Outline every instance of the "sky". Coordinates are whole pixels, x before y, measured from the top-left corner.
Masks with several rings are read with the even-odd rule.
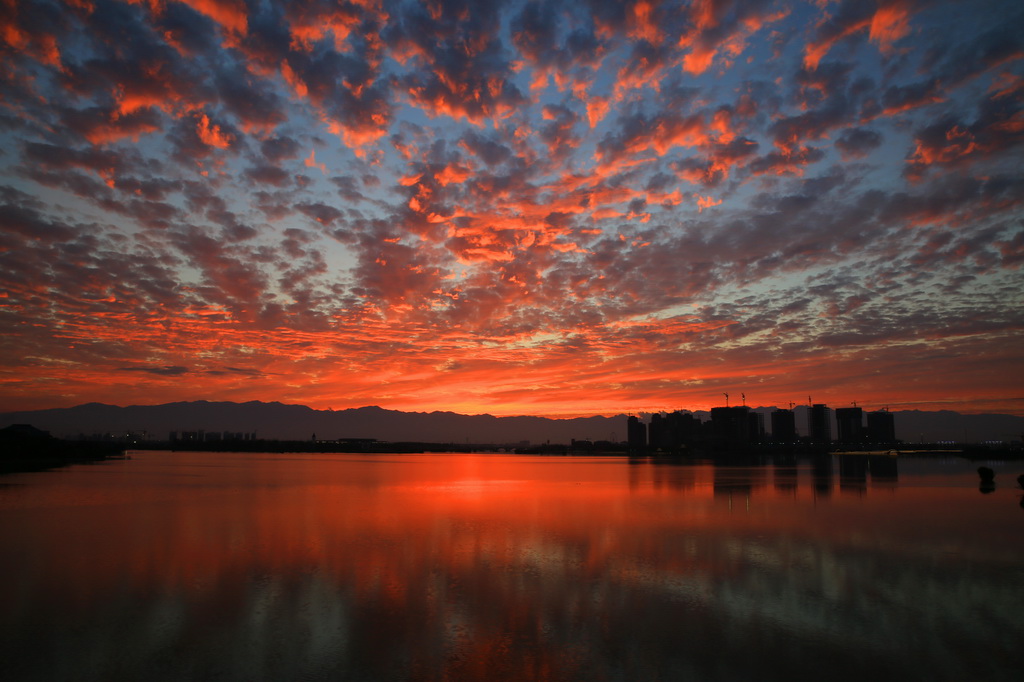
[[[1024,414],[1024,3],[1007,1],[827,0],[569,1],[565,2],[170,0],[0,1],[0,410],[42,409],[95,401],[123,405],[193,400],[278,401],[334,410],[369,405],[401,410],[561,417],[708,408],[726,403],[761,406],[801,403]]]

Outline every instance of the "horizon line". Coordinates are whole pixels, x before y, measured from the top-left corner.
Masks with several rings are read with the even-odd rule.
[[[90,406],[100,406],[120,409],[165,407],[171,405],[208,404],[219,404],[242,405],[253,404],[303,408],[316,412],[332,413],[371,409],[408,414],[448,414],[471,417],[512,418],[535,418],[559,421],[576,419],[625,417],[637,415],[671,414],[675,412],[708,413],[718,407],[746,407],[752,410],[781,410],[801,408],[810,409],[811,405],[804,403],[794,403],[792,408],[773,405],[718,405],[706,408],[644,409],[624,410],[611,413],[594,413],[549,415],[518,413],[497,414],[489,412],[472,413],[455,411],[451,409],[417,410],[408,410],[384,407],[376,404],[337,409],[313,407],[302,403],[289,403],[278,400],[249,400],[240,402],[229,400],[212,400],[202,399],[173,401],[160,403],[119,405],[97,401],[92,401],[68,406],[0,411],[0,415],[73,409]],[[1024,418],[1024,414],[1012,412],[975,411],[960,409],[923,409],[908,406],[920,404],[941,404],[946,401],[929,401],[925,403],[887,403],[885,407],[869,408],[854,404],[836,406],[825,403],[812,403],[823,404],[833,411],[847,407],[857,407],[866,412],[951,412],[964,415],[1000,415]]]

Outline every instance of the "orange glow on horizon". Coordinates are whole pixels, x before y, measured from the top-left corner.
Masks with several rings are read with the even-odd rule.
[[[475,338],[455,329],[447,333],[419,332],[403,323],[368,324],[347,333],[252,332],[237,328],[227,311],[201,310],[185,318],[154,318],[141,328],[131,316],[86,313],[95,304],[83,299],[81,323],[65,326],[58,340],[69,345],[115,342],[129,337],[142,349],[158,337],[164,349],[161,359],[97,366],[47,360],[45,346],[22,371],[0,371],[1,410],[40,408],[94,401],[122,405],[205,399],[282,401],[326,410],[374,405],[406,411],[446,410],[469,414],[522,415],[569,417],[685,409],[708,409],[721,403],[720,393],[747,386],[748,404],[781,406],[813,392],[816,401],[841,405],[855,399],[861,404],[905,409],[957,409],[963,412],[1024,413],[1016,382],[1001,368],[999,357],[984,357],[958,371],[940,376],[930,370],[927,353],[911,363],[897,347],[882,362],[879,348],[835,357],[827,353],[783,363],[764,357],[763,362],[726,365],[713,356],[698,356],[682,364],[680,352],[661,345],[663,339],[699,338],[726,330],[696,320],[650,321],[618,326],[619,342],[609,342],[608,330],[590,337],[591,351],[564,351],[555,343]],[[870,357],[881,373],[862,376],[857,368]],[[370,361],[381,345],[392,347],[391,353]],[[204,369],[195,359],[218,357],[218,361]],[[364,356],[358,367],[349,365],[345,356]],[[205,393],[197,395],[192,384],[202,382]],[[53,381],[61,384],[61,395],[53,396]],[[249,368],[242,373],[217,367]],[[154,364],[169,370],[148,371]],[[152,339],[138,333],[147,328]]]

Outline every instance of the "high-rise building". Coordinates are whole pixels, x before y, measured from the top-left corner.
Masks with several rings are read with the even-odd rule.
[[[810,438],[813,443],[820,444],[831,444],[831,410],[824,404],[813,404],[810,409],[809,424]]]
[[[869,441],[873,443],[886,444],[896,443],[894,420],[894,415],[887,410],[880,410],[867,413],[867,436]]]
[[[780,409],[771,413],[772,440],[776,442],[795,442],[797,439],[797,435],[795,423],[795,415],[793,411],[788,409]]]
[[[763,442],[765,439],[764,414],[751,410],[748,414],[748,424],[749,438],[751,442],[758,443]]]
[[[631,451],[638,451],[646,449],[647,443],[647,426],[635,416],[629,416],[627,422],[627,438],[628,446]]]
[[[669,417],[674,426],[678,439],[678,446],[691,445],[700,438],[702,422],[691,413],[684,413],[680,411],[675,411]]]
[[[659,449],[667,450],[670,447],[671,435],[668,422],[661,413],[656,413],[651,416],[651,420],[648,426],[647,433],[647,440],[648,444],[652,450]]]
[[[716,407],[711,409],[711,421],[713,438],[716,446],[727,448],[739,448],[744,447],[757,440],[753,436],[757,429],[751,418],[752,413],[747,406],[734,406],[732,407]]]
[[[837,439],[840,442],[850,444],[862,443],[866,438],[867,433],[864,429],[864,411],[859,408],[836,408],[836,421]]]
[[[694,418],[692,414],[677,411],[665,414],[653,414],[648,429],[648,445],[653,450],[658,450],[668,453],[676,452],[693,443],[700,422]]]
[[[840,443],[847,444],[857,444],[862,443],[865,439],[865,432],[863,422],[863,410],[859,407],[847,407],[843,408],[837,408],[835,412],[837,425],[837,439]]]

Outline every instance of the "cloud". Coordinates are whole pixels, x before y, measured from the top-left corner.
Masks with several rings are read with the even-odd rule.
[[[909,156],[905,174],[912,179],[919,180],[933,167],[949,168],[962,166],[977,158],[1005,152],[1020,145],[1024,140],[1024,109],[1019,98],[1004,98],[994,97],[983,105],[979,117],[969,123],[949,117],[926,126],[915,132],[915,148]]]
[[[116,368],[120,371],[137,372],[142,372],[162,376],[180,376],[190,373],[191,370],[187,367],[174,365],[169,365],[165,366],[130,366]]]
[[[197,12],[209,18],[219,25],[223,31],[230,33],[243,34],[247,31],[248,23],[248,15],[245,3],[240,0],[181,0],[182,3],[187,5]]]
[[[836,44],[860,36],[866,31],[868,39],[877,45],[883,53],[891,51],[895,43],[910,33],[910,20],[914,3],[907,0],[879,0],[875,2],[863,2],[859,0],[843,0],[834,15],[830,16],[817,27],[816,34],[805,50],[804,63],[808,69],[815,69]]]
[[[641,113],[624,116],[619,119],[619,127],[617,131],[607,133],[597,146],[600,163],[610,164],[624,159],[655,155],[662,156],[675,147],[695,147],[706,144],[711,140],[704,117],[698,114],[685,117],[670,111],[649,117]]]
[[[0,340],[5,398],[45,403],[59,384],[67,401],[181,399],[200,384],[211,395],[347,405],[363,402],[430,408],[475,405],[481,410],[616,411],[645,405],[710,400],[724,384],[772,385],[782,394],[803,389],[919,399],[911,380],[923,357],[955,365],[952,393],[980,396],[984,380],[1003,387],[989,357],[1019,364],[1019,315],[1005,303],[1019,297],[1023,44],[1016,26],[1023,10],[1007,0],[987,0],[978,6],[893,0],[818,2],[470,2],[463,0],[67,3],[38,0],[7,5],[0,14]],[[873,359],[902,385],[894,390],[862,371]]]
[[[341,211],[330,205],[318,202],[313,203],[306,203],[296,204],[295,209],[309,217],[318,223],[325,226],[331,226],[342,217]]]
[[[688,50],[683,59],[682,66],[685,71],[694,75],[701,75],[709,69],[715,60],[723,55],[729,61],[736,59],[746,51],[747,43],[751,36],[766,26],[787,17],[788,10],[774,8],[770,2],[751,2],[737,3],[714,0],[702,0],[691,4],[689,17],[690,27],[680,36],[679,46]]]
[[[271,185],[277,187],[285,187],[290,185],[292,180],[291,174],[287,171],[270,163],[246,169],[245,176],[257,183]]]
[[[844,160],[864,158],[872,151],[882,145],[883,139],[882,135],[874,130],[859,127],[845,129],[836,140],[835,145],[840,151]]]
[[[76,234],[74,228],[61,222],[52,220],[40,213],[41,206],[27,200],[27,196],[22,193],[9,189],[8,194],[14,201],[8,200],[0,205],[0,218],[3,222],[5,234],[19,235],[23,238],[41,241],[63,241],[69,239]]]

